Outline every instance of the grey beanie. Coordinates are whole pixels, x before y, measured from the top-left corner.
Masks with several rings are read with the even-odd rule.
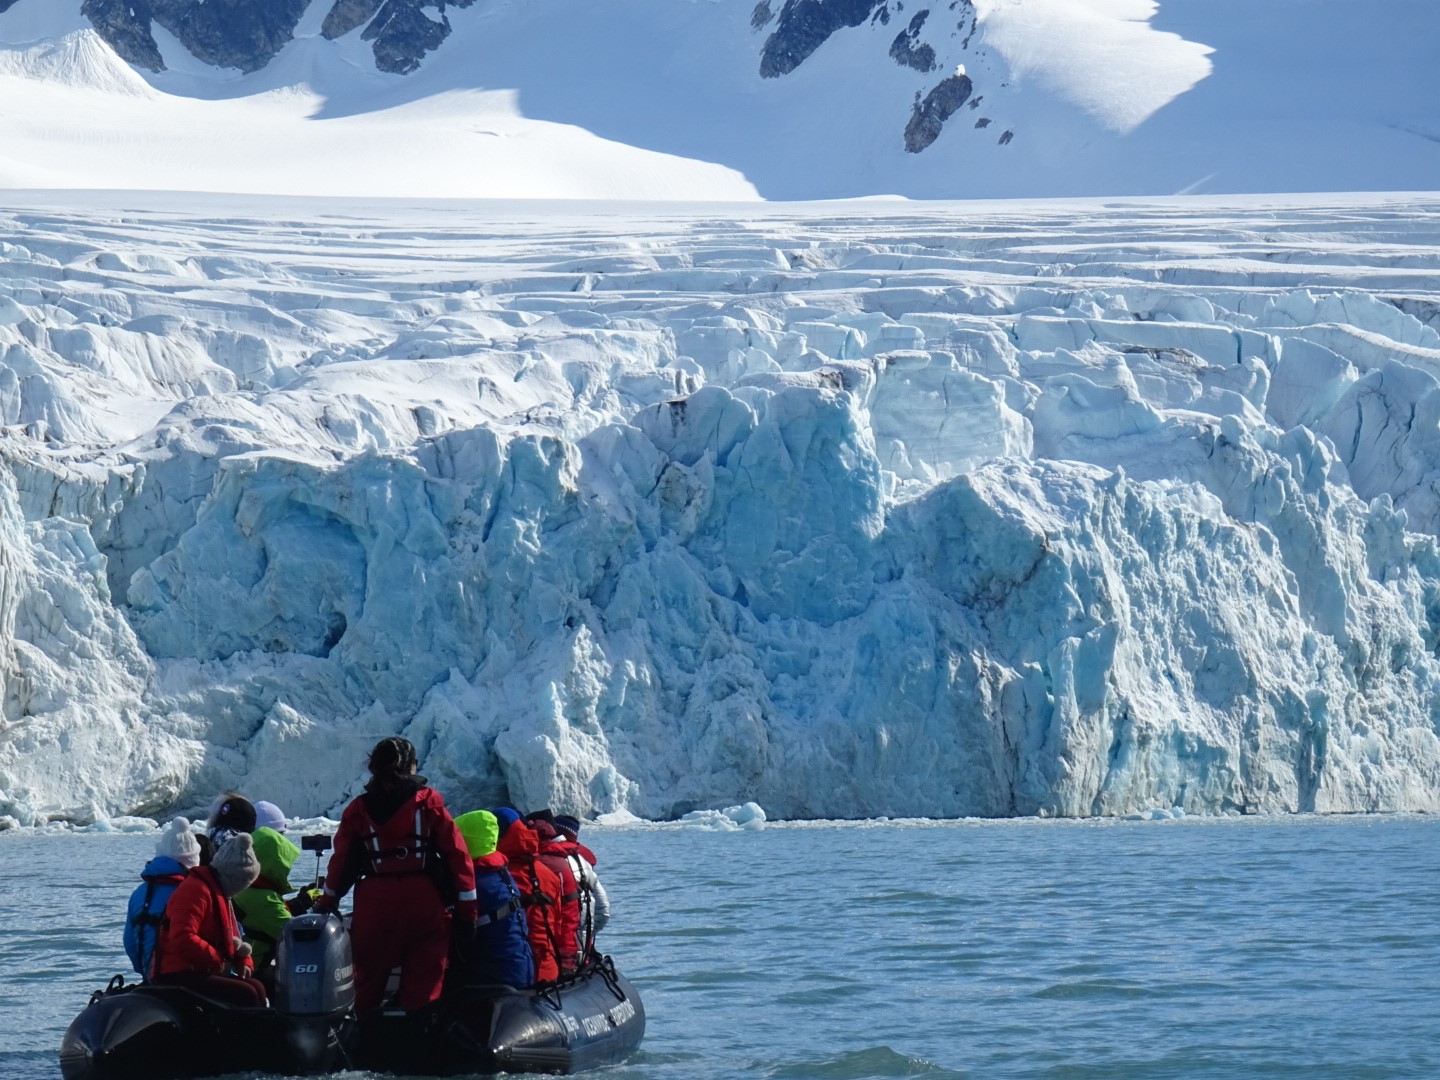
[[[221,892],[228,897],[232,897],[249,887],[260,874],[260,865],[254,852],[252,838],[248,833],[237,833],[219,846],[210,862],[210,868],[216,876]]]

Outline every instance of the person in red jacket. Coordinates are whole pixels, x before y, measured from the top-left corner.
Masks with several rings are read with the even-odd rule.
[[[540,840],[537,834],[511,807],[493,809],[500,831],[497,849],[504,856],[524,902],[530,942],[536,965],[536,979],[539,984],[557,981],[560,977],[558,954],[560,942],[559,912],[563,887],[560,878],[540,860]]]
[[[357,882],[351,933],[355,970],[356,1013],[363,1018],[379,1011],[388,974],[398,966],[402,975],[393,1005],[407,1011],[418,1010],[440,997],[450,947],[452,919],[447,905],[454,903],[457,938],[472,939],[477,911],[474,874],[467,848],[441,796],[417,772],[416,748],[406,739],[391,736],[375,745],[368,762],[371,776],[364,793],[346,807],[336,834],[323,894],[313,907],[316,912],[335,911],[340,898]]]
[[[556,912],[556,958],[560,977],[565,978],[575,974],[580,965],[581,955],[578,948],[581,920],[581,887],[568,857],[565,839],[555,825],[550,811],[546,810],[527,815],[524,820],[534,829],[540,841],[539,860],[553,871],[561,882],[559,902]]]
[[[265,987],[251,976],[250,946],[243,942],[230,898],[253,883],[260,871],[249,834],[239,833],[216,849],[210,865],[192,868],[166,904],[152,963],[154,983],[184,986],[233,1005],[261,1007],[266,1005]]]

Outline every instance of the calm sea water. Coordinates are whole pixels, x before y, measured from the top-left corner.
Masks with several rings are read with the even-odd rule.
[[[631,1064],[602,1073],[610,1080],[948,1078],[1440,1077],[1440,818],[1370,818],[1116,823],[1021,822],[772,827],[761,832],[720,833],[670,829],[592,830],[589,835],[617,911],[605,945],[640,989],[650,1016],[646,1042]],[[60,1035],[93,989],[127,966],[120,943],[124,903],[154,839],[132,835],[0,835],[0,1078],[54,1080]]]

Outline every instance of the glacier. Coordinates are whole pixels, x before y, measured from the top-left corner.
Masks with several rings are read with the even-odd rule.
[[[1433,196],[1228,197],[1034,203],[718,205],[353,202],[201,196],[6,193],[0,223],[0,821],[19,825],[201,810],[215,790],[236,785],[299,816],[333,814],[360,786],[368,745],[396,731],[417,742],[425,771],[457,809],[499,802],[660,819],[755,802],[770,818],[1264,812],[1440,809],[1440,205]]]

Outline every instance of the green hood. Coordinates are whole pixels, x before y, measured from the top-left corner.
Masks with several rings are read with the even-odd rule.
[[[287,878],[300,853],[300,849],[283,835],[267,827],[255,828],[252,834],[254,852],[259,862],[261,875],[271,883],[282,895],[294,891]]]
[[[498,822],[494,814],[487,810],[477,810],[460,815],[455,821],[465,841],[470,855],[474,858],[482,857],[494,851],[498,842],[499,832]]]

